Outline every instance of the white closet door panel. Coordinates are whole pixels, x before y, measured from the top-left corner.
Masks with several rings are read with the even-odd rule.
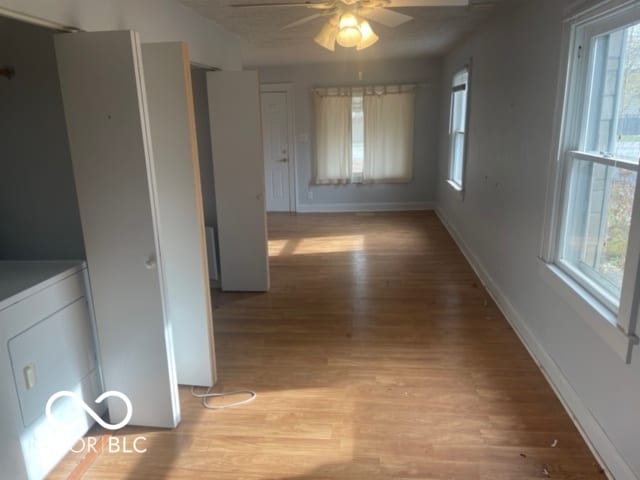
[[[209,102],[211,137],[212,142],[222,289],[229,291],[268,291],[269,285],[268,256],[264,191],[265,187],[258,74],[252,71],[218,71],[207,73],[207,85]]]
[[[132,31],[64,34],[56,36],[55,43],[71,153],[76,183],[93,297],[105,390],[118,390],[129,396],[133,405],[132,425],[175,427],[179,421],[179,403],[171,332],[164,306],[162,265],[158,242],[152,154],[148,139],[148,125],[139,40]],[[126,411],[121,401],[113,399],[108,402],[112,421],[121,421]]]
[[[168,314],[172,326],[178,383],[188,385],[212,386],[215,382],[215,362],[212,319],[200,178],[188,52],[184,42],[142,44],[146,89],[158,196],[160,232],[166,286]]]

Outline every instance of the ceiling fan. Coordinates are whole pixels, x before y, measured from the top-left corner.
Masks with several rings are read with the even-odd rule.
[[[343,47],[354,47],[358,50],[362,50],[376,43],[379,38],[375,33],[367,20],[373,21],[388,27],[395,27],[411,20],[412,17],[386,8],[425,7],[463,7],[469,5],[469,0],[337,0],[315,1],[290,2],[238,4],[229,5],[235,8],[270,8],[301,7],[320,11],[287,25],[283,29],[294,28],[320,17],[330,17],[314,39],[319,45],[334,52],[336,43]]]

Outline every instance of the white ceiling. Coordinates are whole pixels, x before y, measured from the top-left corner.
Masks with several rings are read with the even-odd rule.
[[[373,22],[372,27],[380,38],[379,42],[370,48],[359,52],[337,46],[335,52],[328,51],[314,43],[313,38],[327,20],[320,17],[299,27],[282,30],[282,26],[317,12],[306,8],[248,8],[240,9],[229,7],[233,3],[252,3],[267,2],[271,0],[178,0],[201,14],[241,37],[244,66],[286,65],[303,63],[314,63],[356,59],[367,60],[436,55],[442,54],[491,14],[492,5],[505,0],[471,0],[471,6],[443,8],[434,7],[412,8],[401,8],[396,11],[412,16],[413,20],[394,28],[389,28]]]

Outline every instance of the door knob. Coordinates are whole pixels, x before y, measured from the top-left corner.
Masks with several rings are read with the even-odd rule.
[[[280,159],[279,162],[283,162],[284,163],[288,162],[288,158],[285,157],[285,158]]]

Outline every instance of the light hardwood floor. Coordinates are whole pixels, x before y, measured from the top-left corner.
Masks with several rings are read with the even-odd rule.
[[[429,211],[412,213],[269,215],[269,226],[272,290],[267,294],[214,294],[214,320],[221,390],[251,387],[259,394],[254,403],[226,410],[204,410],[185,387],[181,389],[183,421],[175,431],[128,428],[117,435],[131,440],[138,435],[146,435],[146,454],[109,453],[69,455],[50,478],[114,479],[319,480],[417,479],[508,480],[544,478],[563,479],[604,479],[605,477],[557,398],[435,215]]]

